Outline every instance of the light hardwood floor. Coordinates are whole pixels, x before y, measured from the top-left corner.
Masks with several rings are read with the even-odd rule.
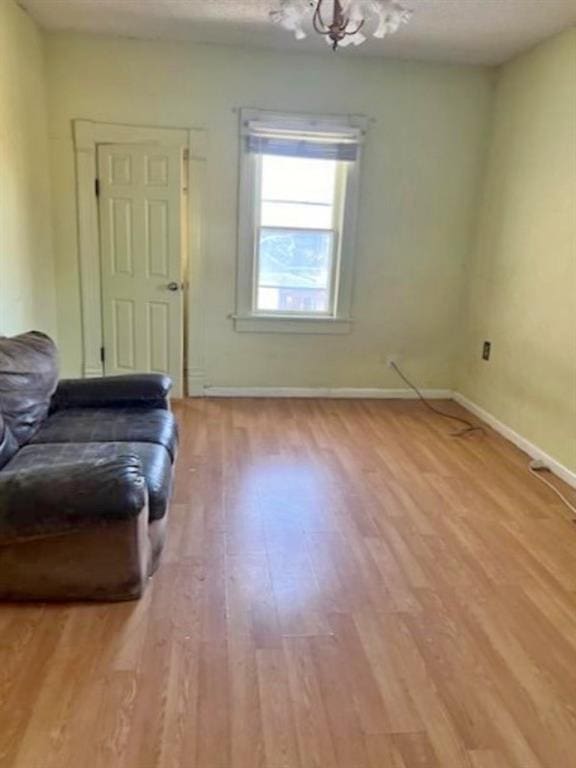
[[[452,426],[435,418],[413,401],[197,400],[177,405],[182,437],[169,539],[161,567],[140,603],[87,606],[0,606],[0,768],[573,768],[576,764],[576,529],[556,497],[526,472],[526,457],[492,432],[457,440],[448,436]]]

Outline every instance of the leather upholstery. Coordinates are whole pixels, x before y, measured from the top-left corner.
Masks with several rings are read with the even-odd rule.
[[[38,332],[30,332],[13,338],[0,337],[0,411],[12,435],[20,446],[25,444],[37,430],[48,413],[51,397],[56,388],[58,377],[58,367],[56,347],[49,337]]]
[[[53,398],[53,410],[66,408],[138,406],[152,408],[168,408],[168,397],[172,384],[170,378],[164,375],[156,374],[137,374],[123,376],[83,379],[61,380]]]
[[[171,486],[172,466],[170,455],[162,446],[151,443],[121,442],[101,442],[99,443],[71,443],[37,444],[26,446],[19,451],[0,473],[0,486],[6,473],[41,471],[44,467],[52,468],[52,479],[55,486],[53,493],[57,494],[60,481],[65,482],[71,465],[79,462],[82,466],[76,474],[78,493],[82,493],[83,482],[90,480],[91,467],[96,466],[98,462],[112,462],[126,455],[137,456],[141,462],[142,468],[149,494],[149,514],[150,520],[160,519],[166,514]],[[0,517],[2,514],[2,507],[0,503]],[[113,478],[109,476],[111,483]]]
[[[4,420],[1,411],[0,413],[0,469],[4,466],[17,451],[19,447],[9,428]]]
[[[150,549],[149,575],[152,575],[158,568],[162,551],[166,540],[167,519],[165,515],[163,518],[151,521],[148,527],[148,533]]]
[[[138,515],[146,506],[147,500],[146,483],[139,458],[134,453],[110,458],[104,458],[88,463],[79,460],[68,464],[35,466],[24,469],[16,462],[16,468],[6,470],[0,474],[0,537],[4,544],[13,539],[21,540],[73,531],[96,525],[106,525],[109,521],[129,519]]]
[[[148,535],[149,527],[145,509],[140,515],[127,520],[118,520],[84,529],[28,539],[5,545],[0,540],[0,600],[36,601],[55,600],[107,600],[133,600],[142,594],[153,567],[152,545]]]
[[[156,443],[164,447],[169,452],[171,459],[175,459],[177,444],[177,432],[174,416],[170,411],[156,408],[130,407],[120,408],[69,408],[52,413],[46,420],[31,441],[32,444],[49,443],[118,442]]]
[[[53,342],[42,333],[33,332],[12,338],[0,337],[0,599],[29,600],[125,600],[141,596],[147,579],[157,567],[165,537],[167,514],[177,442],[177,429],[167,401],[172,382],[166,376],[142,375],[61,382],[57,389],[57,354]]]

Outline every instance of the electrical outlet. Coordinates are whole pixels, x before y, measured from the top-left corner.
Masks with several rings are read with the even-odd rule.
[[[491,342],[489,341],[484,341],[482,351],[482,359],[486,361],[490,361],[491,349]]]

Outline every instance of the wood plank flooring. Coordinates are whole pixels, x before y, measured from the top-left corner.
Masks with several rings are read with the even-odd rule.
[[[449,438],[451,426],[409,401],[260,400],[192,400],[177,405],[182,437],[168,543],[160,569],[141,602],[109,605],[0,605],[0,768],[573,768],[576,764],[576,528],[557,498],[526,471],[527,457],[492,432],[460,439]]]

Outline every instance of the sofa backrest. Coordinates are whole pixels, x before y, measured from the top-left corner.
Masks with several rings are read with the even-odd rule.
[[[51,397],[56,388],[58,380],[58,364],[56,347],[52,340],[44,334],[34,331],[13,337],[0,337],[0,412],[3,418],[4,426],[3,433],[11,435],[19,447],[30,440],[48,414]]]

